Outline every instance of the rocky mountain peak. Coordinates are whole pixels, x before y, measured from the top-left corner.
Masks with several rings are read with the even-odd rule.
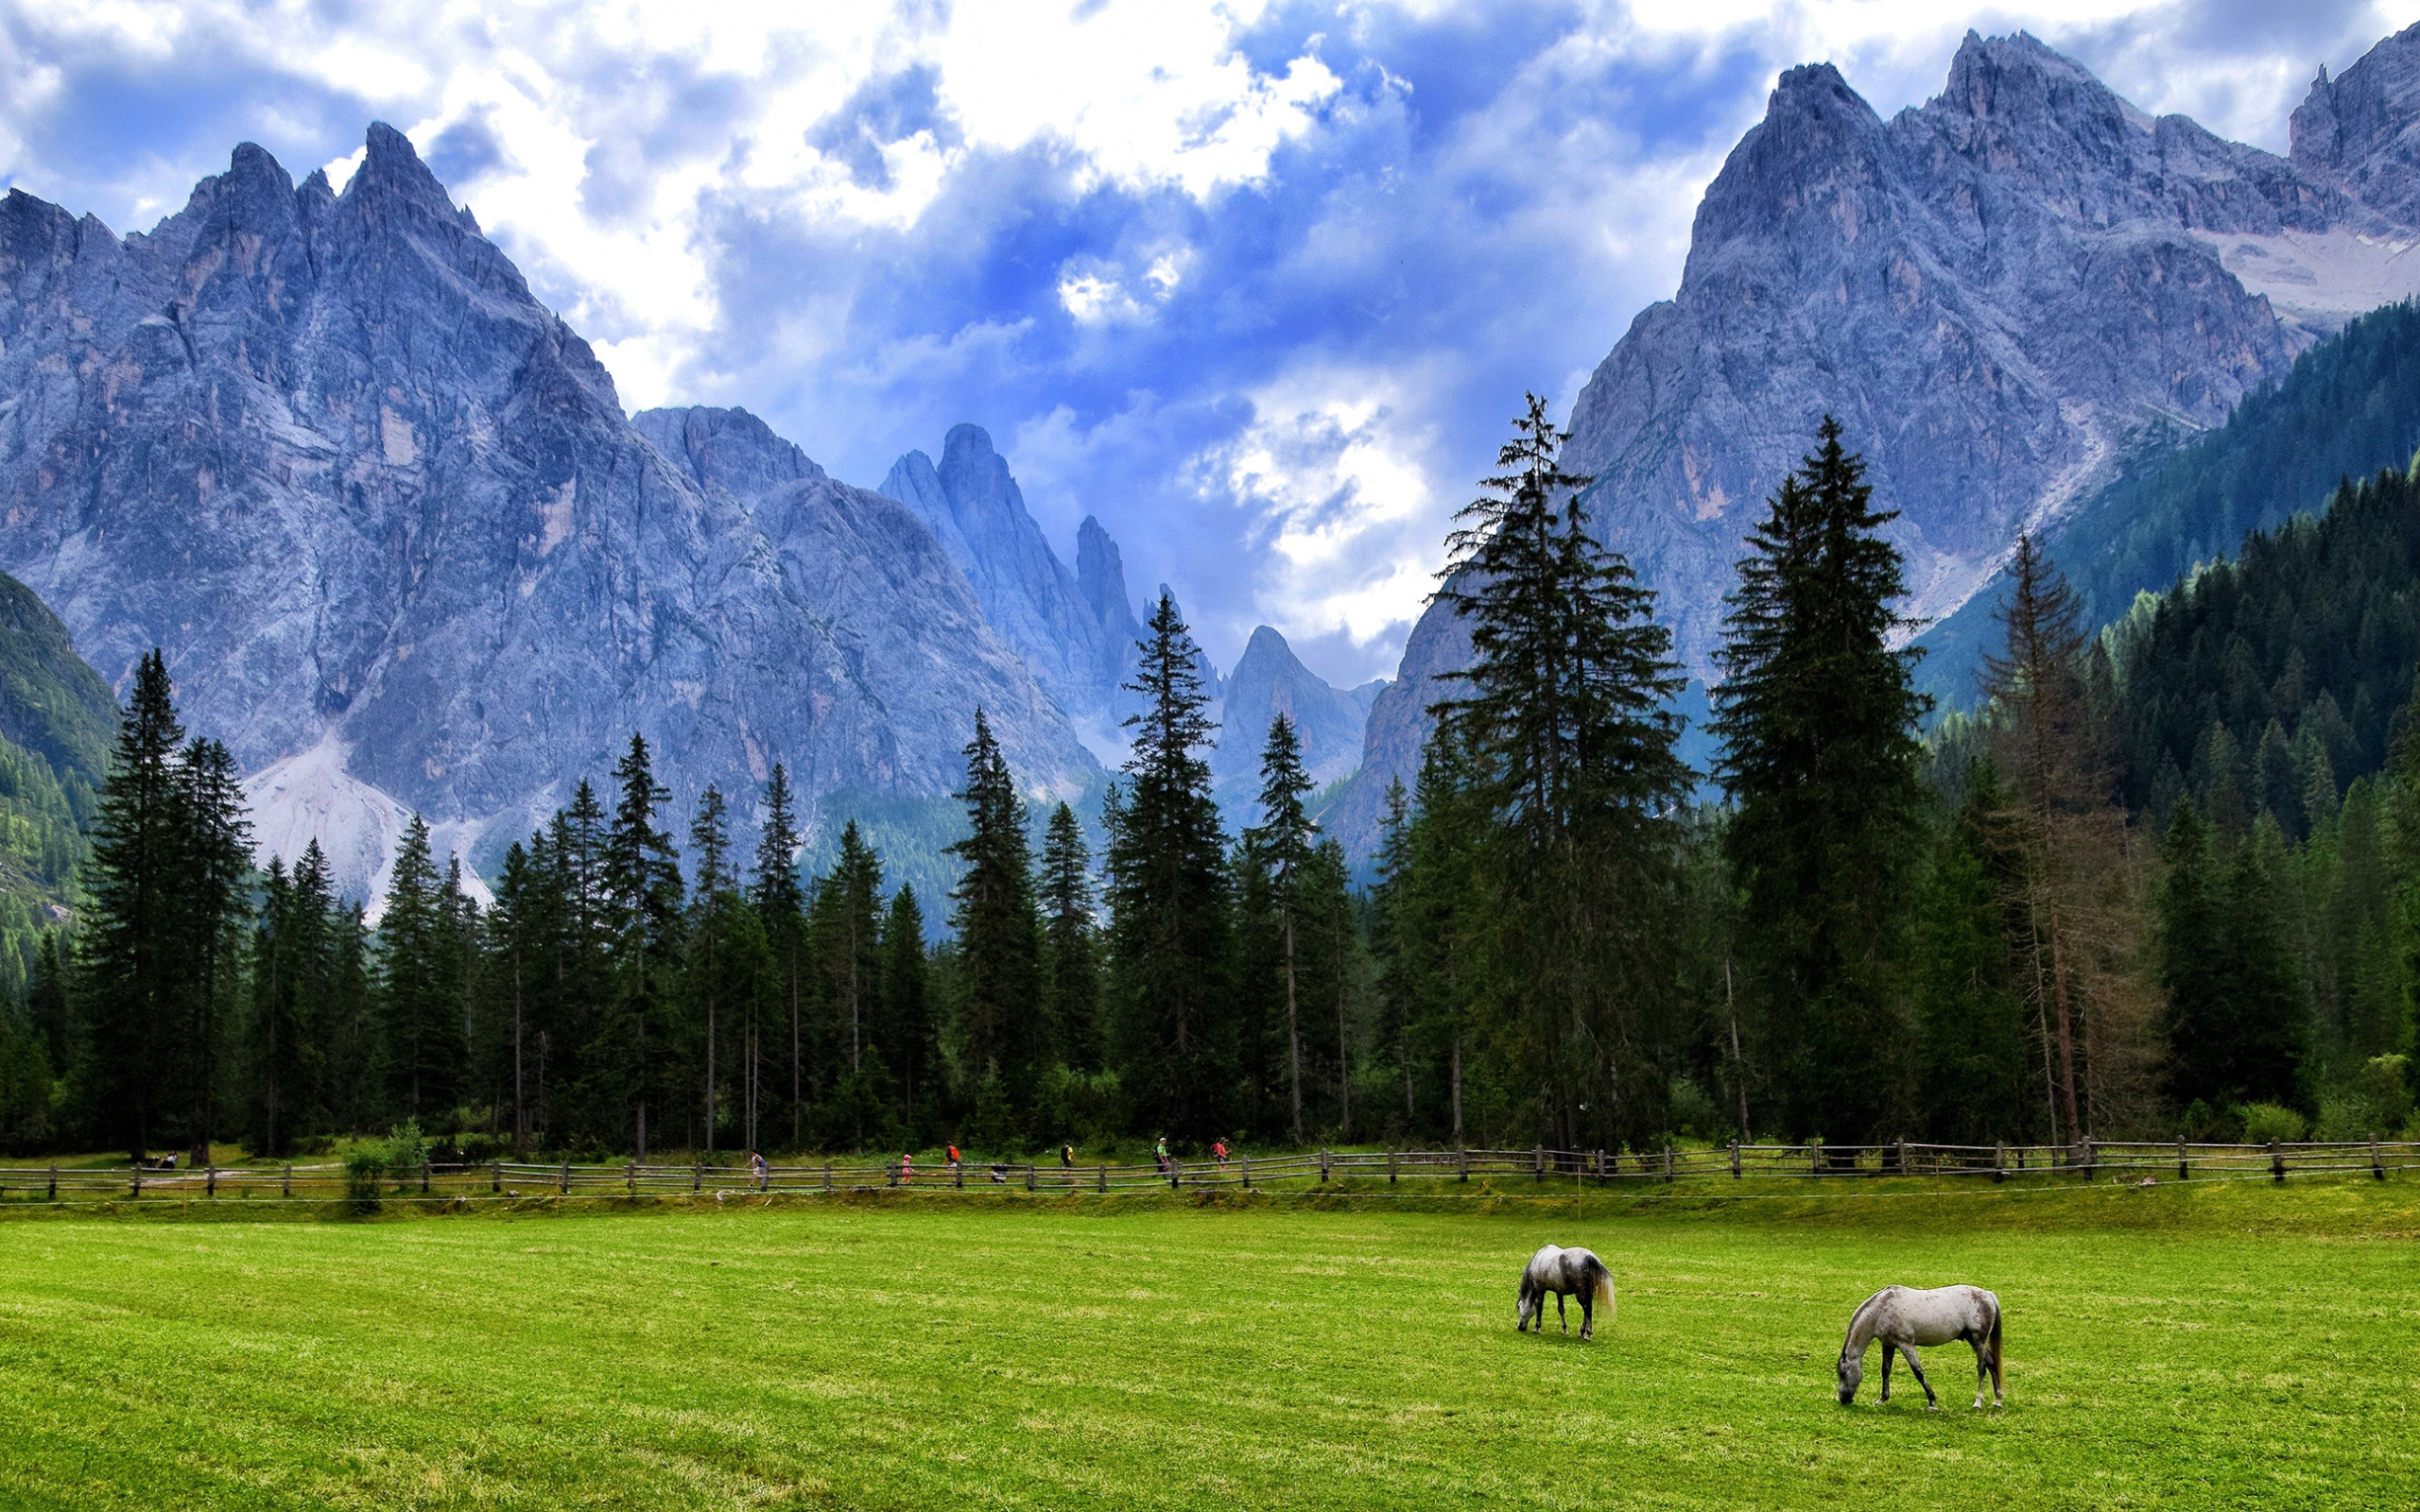
[[[2420,220],[2420,23],[2382,41],[2331,82],[2323,65],[2305,100],[2291,115],[2290,159],[2296,168],[2312,177],[2339,183],[2365,205],[2400,224]]]
[[[745,410],[671,410],[628,420],[596,354],[461,214],[402,135],[379,125],[342,197],[315,173],[300,188],[257,146],[241,146],[178,215],[124,239],[26,196],[0,204],[0,562],[48,600],[104,675],[119,679],[150,645],[164,646],[191,729],[224,739],[247,769],[262,843],[289,856],[309,837],[343,862],[347,888],[369,889],[410,811],[483,864],[642,732],[679,801],[712,782],[738,800],[782,761],[811,805],[858,796],[947,802],[976,707],[987,709],[1023,782],[1072,793],[1100,770],[1019,658],[989,628],[967,583],[928,528],[890,500],[839,485]]]

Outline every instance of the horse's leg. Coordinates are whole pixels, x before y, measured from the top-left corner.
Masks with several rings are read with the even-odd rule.
[[[1565,1309],[1566,1297],[1564,1293],[1559,1291],[1555,1293],[1557,1299],[1559,1323],[1564,1333],[1568,1335],[1567,1313]]]
[[[1890,1399],[1892,1374],[1894,1363],[1895,1346],[1886,1340],[1882,1345],[1881,1353],[1882,1381],[1877,1404],[1886,1404]]]
[[[1580,1296],[1583,1315],[1583,1325],[1581,1335],[1583,1341],[1591,1339],[1593,1332],[1593,1306],[1591,1293],[1584,1291]]]
[[[1922,1371],[1916,1350],[1912,1346],[1902,1344],[1899,1349],[1905,1353],[1910,1369],[1915,1376],[1926,1394],[1928,1410],[1937,1410],[1937,1397]]]

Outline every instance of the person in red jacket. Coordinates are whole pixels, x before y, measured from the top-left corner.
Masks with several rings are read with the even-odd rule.
[[[1219,1165],[1223,1166],[1228,1162],[1229,1151],[1223,1141],[1216,1141],[1213,1145],[1214,1158]]]
[[[959,1147],[953,1143],[946,1145],[946,1158],[949,1168],[953,1173],[957,1172],[960,1166],[962,1158]]]

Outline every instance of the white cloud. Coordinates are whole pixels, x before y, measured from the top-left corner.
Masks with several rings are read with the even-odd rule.
[[[1435,427],[1410,419],[1405,390],[1419,390],[1418,375],[1322,367],[1290,374],[1251,395],[1254,419],[1238,438],[1197,460],[1205,492],[1242,507],[1252,517],[1252,530],[1269,555],[1251,607],[1255,614],[1291,636],[1341,636],[1357,645],[1398,631],[1419,613],[1435,584],[1431,523],[1450,510],[1436,481],[1442,471]]]

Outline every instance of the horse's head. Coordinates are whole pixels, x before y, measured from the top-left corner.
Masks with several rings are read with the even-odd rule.
[[[1838,1400],[1843,1406],[1852,1404],[1861,1383],[1863,1366],[1863,1352],[1859,1351],[1857,1355],[1852,1356],[1844,1352],[1838,1363]]]

